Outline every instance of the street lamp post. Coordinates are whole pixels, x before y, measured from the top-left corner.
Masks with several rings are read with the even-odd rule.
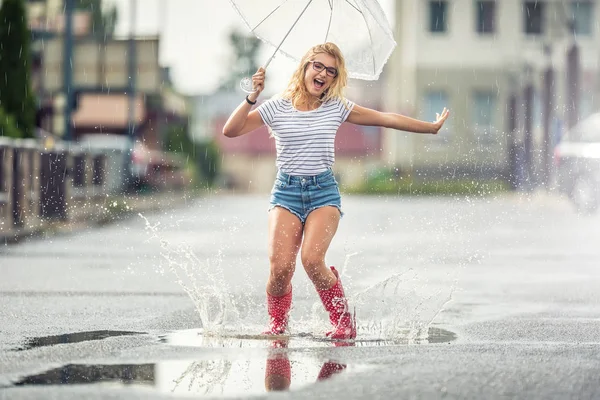
[[[72,60],[73,56],[73,20],[74,0],[65,0],[65,23],[63,65],[63,89],[65,98],[64,111],[64,129],[63,136],[64,140],[68,141],[72,139],[72,124],[71,119],[73,103],[73,64]]]
[[[568,103],[567,110],[567,128],[570,129],[574,127],[577,123],[579,118],[580,86],[580,61],[579,48],[576,42],[574,40],[570,48],[567,53],[567,99]]]
[[[542,182],[547,189],[549,189],[551,172],[551,159],[553,140],[552,142],[551,125],[553,118],[554,96],[554,71],[552,63],[552,48],[549,44],[544,47],[544,52],[547,57],[548,62],[543,76],[544,92],[544,101],[542,119],[543,117],[543,157]]]
[[[130,28],[128,42],[128,88],[127,86],[128,97],[128,155],[125,159],[125,168],[124,173],[128,190],[131,185],[133,177],[131,168],[133,151],[135,140],[136,129],[135,112],[136,106],[135,102],[136,94],[136,66],[137,62],[136,45],[135,30],[137,10],[137,0],[130,0]]]
[[[531,190],[533,187],[533,134],[533,113],[534,91],[534,86],[532,80],[532,68],[528,63],[525,67],[525,85],[523,91],[524,112],[523,117],[523,131],[524,135],[523,140],[523,151],[524,155],[523,159],[524,169],[524,182],[526,190]]]
[[[508,130],[507,145],[508,169],[508,181],[512,190],[517,190],[518,188],[517,140],[518,119],[517,112],[517,103],[518,99],[516,78],[514,73],[509,72],[508,77],[509,95],[507,101],[506,117],[508,122],[507,126]]]

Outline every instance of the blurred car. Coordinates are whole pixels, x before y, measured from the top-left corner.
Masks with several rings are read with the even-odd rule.
[[[579,211],[591,213],[597,210],[600,206],[600,112],[583,120],[567,133],[555,148],[554,155],[554,160],[557,173],[557,184],[560,191],[568,196]]]
[[[138,189],[144,188],[157,190],[174,189],[182,189],[190,184],[191,178],[187,169],[185,160],[180,154],[158,151],[149,149],[139,141],[134,144],[131,161],[131,170],[134,187]]]

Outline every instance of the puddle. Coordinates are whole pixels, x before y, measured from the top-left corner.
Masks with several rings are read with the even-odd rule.
[[[401,340],[397,341],[366,339],[353,342],[334,342],[307,334],[299,334],[277,339],[260,335],[213,335],[203,334],[202,330],[194,329],[173,332],[160,337],[159,341],[175,346],[190,346],[215,349],[222,348],[254,348],[263,350],[248,352],[239,352],[225,356],[207,353],[206,358],[199,360],[175,360],[141,364],[69,364],[37,374],[25,377],[12,384],[17,387],[36,385],[77,385],[118,386],[139,390],[147,390],[187,397],[217,396],[222,397],[246,397],[262,395],[271,391],[296,390],[344,374],[360,373],[375,367],[353,362],[346,364],[325,358],[317,352],[303,351],[288,351],[292,349],[343,346],[385,346],[403,344]],[[449,342],[456,339],[455,333],[439,328],[429,328],[427,343]],[[92,336],[97,339],[113,336],[115,332],[104,331]],[[51,344],[62,343],[73,343],[74,341],[57,340],[60,336],[55,336]],[[78,338],[91,339],[88,332],[82,332]],[[136,332],[120,332],[120,334],[139,334]]]
[[[84,384],[108,382],[119,382],[125,384],[139,384],[152,385],[155,381],[155,364],[149,364],[107,365],[94,365],[70,364],[44,372],[40,374],[28,376],[19,381],[14,383],[15,386],[38,385]]]
[[[336,376],[342,373],[360,372],[372,367],[367,366],[343,364],[329,360],[324,360],[296,352],[289,353],[275,345],[263,356],[250,359],[236,360],[219,359],[191,361],[167,361],[154,364],[98,365],[70,364],[35,375],[28,376],[14,383],[13,386],[87,384],[120,386],[145,390],[150,389],[161,393],[195,397],[208,396],[246,396],[260,395],[270,391],[295,390]]]
[[[281,339],[286,342],[286,348],[307,348],[341,346],[367,347],[372,346],[388,346],[412,344],[443,343],[454,341],[457,337],[455,333],[441,328],[429,327],[427,337],[418,340],[406,338],[388,339],[379,339],[371,337],[361,338],[360,336],[354,341],[333,341],[321,336],[315,336],[309,333],[302,333],[285,336]],[[241,334],[228,332],[214,333],[206,333],[201,329],[193,329],[172,332],[159,338],[159,342],[177,346],[205,347],[214,348],[227,348],[268,347],[269,342],[273,340],[272,336]]]
[[[143,332],[119,331],[103,330],[98,331],[93,331],[70,333],[66,334],[42,337],[28,338],[21,348],[14,349],[17,351],[22,351],[40,347],[51,346],[59,344],[72,344],[87,341],[102,340],[110,337],[123,336],[146,334]]]

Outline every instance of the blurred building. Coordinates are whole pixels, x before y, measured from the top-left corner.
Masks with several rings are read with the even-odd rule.
[[[598,69],[600,42],[600,4],[595,0],[576,1],[564,0],[396,0],[395,36],[399,45],[385,69],[389,72],[384,108],[421,119],[433,121],[436,113],[448,106],[452,115],[438,136],[410,134],[388,130],[384,133],[385,162],[406,171],[435,174],[455,174],[482,175],[506,173],[514,162],[530,162],[533,173],[549,151],[545,146],[548,140],[556,141],[571,112],[582,118],[598,108]],[[520,148],[523,156],[510,154]],[[574,43],[576,51],[568,62]]]
[[[51,34],[57,34],[63,32],[65,28],[64,0],[27,0],[27,9],[30,29],[36,37],[47,36]],[[92,30],[91,25],[92,25],[90,12],[82,11],[75,11],[73,21],[73,32],[75,36],[80,36],[87,35]]]
[[[160,39],[156,36],[135,38],[135,96],[130,100],[128,81],[129,43],[127,38],[100,37],[94,30],[91,10],[73,10],[73,88],[74,96],[71,117],[71,139],[76,140],[87,134],[107,134],[128,135],[132,124],[137,139],[151,150],[162,150],[164,126],[173,123],[187,126],[188,110],[186,97],[178,93],[173,87],[169,74],[169,69],[158,65]],[[38,126],[45,132],[51,132],[58,138],[64,137],[65,123],[65,101],[63,77],[65,16],[65,0],[29,0],[27,4],[28,22],[32,35],[32,86],[39,98]]]

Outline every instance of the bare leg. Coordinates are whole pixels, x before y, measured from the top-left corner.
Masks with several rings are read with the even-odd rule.
[[[325,264],[325,255],[336,232],[339,224],[340,216],[339,210],[335,207],[331,206],[327,206],[315,210],[310,213],[305,224],[304,231],[304,240],[302,244],[301,257],[302,263],[307,273],[317,290],[327,290],[336,284],[337,278]]]
[[[280,207],[275,207],[269,213],[269,240],[268,244],[269,252],[270,272],[267,284],[267,293],[276,296],[282,296],[286,294],[290,291],[290,284],[295,268],[296,260],[302,239],[303,226],[299,218],[285,209]]]

